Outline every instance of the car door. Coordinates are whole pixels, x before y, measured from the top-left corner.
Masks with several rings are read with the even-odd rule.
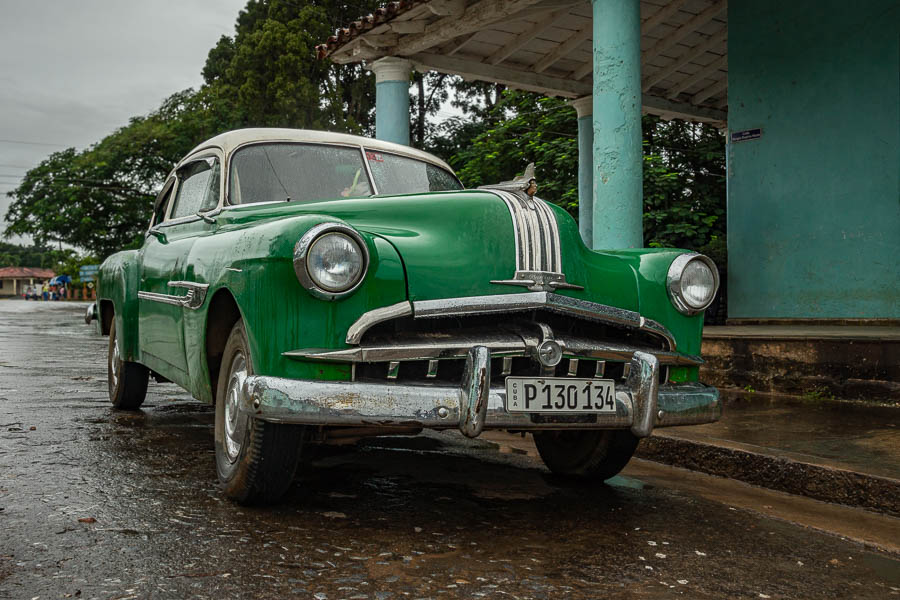
[[[198,236],[205,235],[214,230],[216,221],[205,214],[219,206],[221,193],[221,160],[216,154],[202,154],[184,161],[177,170],[171,183],[167,182],[169,196],[157,208],[160,221],[152,226],[141,252],[141,269],[139,299],[139,336],[142,360],[146,365],[186,388],[189,382],[184,340],[184,312],[196,308],[192,303],[205,288],[200,282],[185,282],[186,264],[191,248]]]

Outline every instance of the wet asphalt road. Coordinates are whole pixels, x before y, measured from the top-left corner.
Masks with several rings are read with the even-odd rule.
[[[532,457],[501,452],[485,441],[471,443],[454,434],[396,438],[320,453],[304,467],[283,505],[251,510],[229,503],[218,493],[213,460],[213,413],[172,385],[152,384],[143,410],[132,414],[112,412],[106,396],[106,338],[97,338],[81,320],[84,304],[0,303],[0,598],[424,598],[883,598],[900,596],[900,563],[897,556],[866,550],[863,545],[710,499],[684,488],[659,485],[626,474],[611,485],[574,486],[553,480]]]

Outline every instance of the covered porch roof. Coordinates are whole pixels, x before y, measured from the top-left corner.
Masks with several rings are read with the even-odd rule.
[[[420,70],[431,70],[458,75],[468,79],[501,83],[511,87],[570,99],[592,95],[592,6],[588,0],[400,0],[386,5],[341,29],[317,47],[318,56],[340,63],[371,61],[388,56],[407,58]],[[667,118],[681,118],[724,126],[727,116],[727,0],[641,0],[641,73],[642,103],[644,112]]]

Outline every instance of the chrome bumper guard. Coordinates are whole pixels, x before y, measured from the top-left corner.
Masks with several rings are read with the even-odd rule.
[[[718,420],[721,414],[718,390],[701,384],[658,385],[659,361],[652,354],[636,351],[632,357],[630,373],[624,385],[616,385],[616,414],[570,413],[542,414],[506,412],[506,388],[490,387],[490,352],[485,346],[476,346],[468,352],[465,374],[460,386],[366,382],[300,380],[261,376],[249,376],[244,383],[242,410],[251,416],[268,422],[332,426],[409,426],[433,429],[458,428],[467,437],[476,437],[485,429],[539,430],[544,429],[629,429],[638,437],[648,437],[655,427],[709,423]]]

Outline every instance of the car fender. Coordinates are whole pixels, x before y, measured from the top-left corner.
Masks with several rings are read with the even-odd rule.
[[[312,227],[324,222],[344,222],[331,216],[318,214],[305,215],[242,224],[225,222],[214,234],[199,237],[191,250],[186,265],[185,280],[208,284],[206,299],[199,310],[185,309],[185,343],[192,394],[200,400],[211,401],[213,383],[210,378],[205,341],[208,333],[210,304],[217,293],[228,293],[233,297],[245,325],[254,369],[257,374],[316,379],[343,380],[350,378],[350,369],[346,365],[305,363],[286,358],[281,353],[301,347],[343,347],[347,328],[361,314],[373,308],[403,301],[407,298],[405,278],[399,254],[386,240],[360,231],[370,254],[369,268],[361,286],[348,297],[333,302],[315,297],[302,287],[294,271],[293,260],[294,247],[302,235]]]

